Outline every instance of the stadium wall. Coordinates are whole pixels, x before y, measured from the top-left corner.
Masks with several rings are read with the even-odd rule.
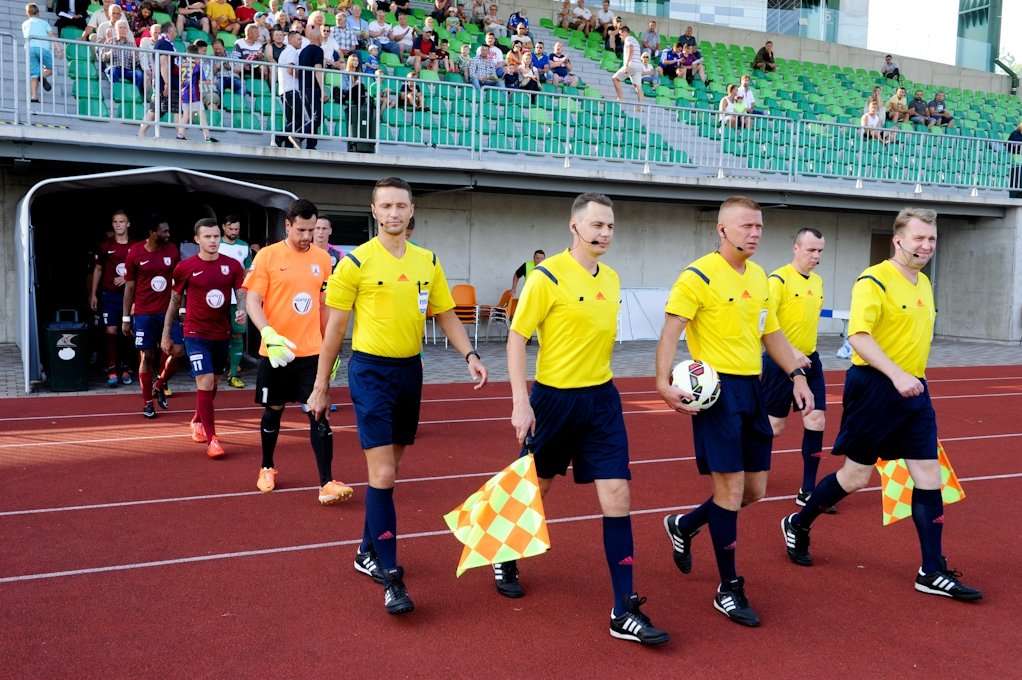
[[[877,72],[886,52],[881,52],[793,36],[754,31],[639,14],[613,10],[622,17],[634,32],[641,33],[651,18],[658,22],[658,32],[673,37],[681,35],[687,26],[693,26],[696,37],[701,40],[759,48],[768,40],[773,40],[776,58],[832,64],[842,67],[849,66]],[[905,76],[915,82],[929,83],[940,86],[1003,93],[1010,93],[1010,78],[1004,75],[900,56],[894,51],[895,45],[890,50]],[[540,18],[546,17],[556,21],[559,3],[540,0],[517,0],[511,5],[502,5],[504,14],[522,7],[526,8],[531,22],[538,24]],[[595,13],[599,8],[599,2],[586,3]],[[955,45],[949,47],[949,58],[954,58]],[[954,103],[949,100],[949,104],[953,109]]]
[[[438,253],[451,284],[467,282],[476,286],[480,304],[493,303],[510,284],[514,270],[539,247],[551,255],[571,245],[568,219],[571,197],[477,191],[439,191],[416,196],[417,242]],[[941,219],[938,255],[933,270],[939,313],[936,335],[956,338],[1006,342],[1019,340],[1022,286],[1016,273],[1022,270],[1022,212],[1012,207],[1004,219]],[[683,265],[715,248],[716,204],[702,206],[647,200],[631,200],[611,192],[616,204],[615,243],[606,261],[620,273],[623,287],[670,288]],[[824,198],[817,210],[766,206],[764,238],[755,259],[767,272],[789,261],[792,237],[802,226],[820,228],[828,243],[818,271],[825,281],[827,308],[847,310],[854,280],[869,263],[873,234],[890,235],[893,213],[827,209]],[[5,169],[0,197],[0,259],[5,269],[0,284],[0,343],[14,342],[18,308],[14,242],[17,235],[16,204],[34,183],[53,175],[40,173],[15,174]],[[275,181],[265,177],[252,177],[252,181],[278,187],[315,201],[323,211],[369,212],[370,187],[323,183]],[[821,331],[837,334],[842,328],[840,321],[824,320]],[[85,228],[70,217],[67,228]],[[42,285],[61,285],[43,280]]]

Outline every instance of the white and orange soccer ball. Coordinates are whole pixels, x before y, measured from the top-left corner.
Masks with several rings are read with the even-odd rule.
[[[693,394],[693,398],[685,403],[696,405],[701,411],[709,408],[718,400],[721,391],[719,377],[717,373],[709,364],[694,360],[684,360],[677,364],[672,372],[672,384]]]

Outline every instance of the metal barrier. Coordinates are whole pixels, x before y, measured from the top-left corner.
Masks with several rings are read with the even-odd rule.
[[[1021,163],[1022,145],[966,135],[887,129],[874,136],[860,126],[763,115],[724,116],[711,101],[696,99],[690,107],[606,100],[553,92],[536,92],[443,81],[427,70],[418,77],[384,76],[296,66],[292,71],[301,87],[285,93],[281,85],[292,82],[276,64],[205,55],[162,52],[133,46],[48,39],[61,47],[65,58],[55,60],[52,91],[39,93],[41,101],[28,108],[27,68],[13,69],[27,82],[0,92],[0,110],[16,112],[25,100],[29,124],[36,117],[97,120],[134,126],[139,135],[152,126],[157,136],[186,136],[197,129],[207,138],[228,130],[245,144],[316,148],[320,141],[351,151],[372,152],[393,147],[394,153],[452,154],[452,158],[524,157],[525,162],[617,164],[643,172],[710,177],[735,177],[781,181],[902,183],[964,189],[1008,190],[1012,174]],[[12,36],[0,34],[0,66],[19,63]],[[177,71],[180,86],[166,88],[166,96],[155,96],[168,69]]]
[[[23,72],[27,75],[27,70],[21,67],[21,59],[26,56],[27,48],[14,35],[6,33],[0,33],[0,119],[15,123],[20,122],[23,103],[29,99],[28,95],[21,96],[18,91]],[[28,87],[27,76],[25,86]]]

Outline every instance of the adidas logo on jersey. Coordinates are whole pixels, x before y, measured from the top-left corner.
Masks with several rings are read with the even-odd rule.
[[[397,279],[398,282],[406,282],[409,280],[406,275],[402,273]]]

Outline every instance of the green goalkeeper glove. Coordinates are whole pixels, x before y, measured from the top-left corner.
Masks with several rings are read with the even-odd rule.
[[[277,333],[271,326],[267,325],[261,331],[261,335],[265,343],[268,357],[273,368],[282,367],[286,365],[296,358],[292,350],[296,349],[296,345],[291,341],[285,337]]]

